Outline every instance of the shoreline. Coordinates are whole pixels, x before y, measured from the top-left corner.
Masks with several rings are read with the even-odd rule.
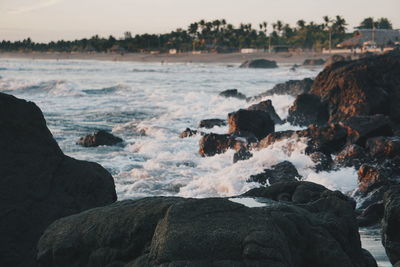
[[[247,54],[239,53],[233,53],[219,54],[215,53],[193,54],[189,52],[176,54],[159,54],[137,53],[129,53],[121,55],[114,53],[75,53],[53,52],[35,52],[31,53],[13,52],[0,53],[0,59],[12,59],[65,60],[94,60],[105,61],[128,62],[144,62],[179,63],[242,63],[247,60],[257,59],[261,58],[275,61],[282,64],[302,64],[305,59],[315,59],[319,58],[326,59],[333,54],[314,53],[310,52],[304,53],[273,53],[273,54],[265,52]]]

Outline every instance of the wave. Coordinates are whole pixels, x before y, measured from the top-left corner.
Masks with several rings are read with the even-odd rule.
[[[125,90],[129,88],[129,87],[124,85],[118,84],[117,85],[103,88],[99,89],[88,89],[82,90],[84,93],[89,94],[96,94],[94,95],[101,94],[107,94],[114,93],[121,90]]]

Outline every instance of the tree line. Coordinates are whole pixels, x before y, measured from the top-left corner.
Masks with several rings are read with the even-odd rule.
[[[334,47],[345,39],[351,37],[352,33],[347,33],[347,21],[339,15],[332,18],[325,15],[320,23],[298,20],[296,25],[292,26],[280,20],[270,24],[265,21],[255,25],[248,23],[242,23],[236,27],[223,19],[219,19],[210,21],[202,20],[190,24],[186,29],[180,28],[165,34],[137,34],[133,36],[131,32],[125,32],[123,37],[118,39],[112,36],[105,38],[96,35],[87,40],[87,38],[71,41],[60,40],[56,42],[42,43],[33,42],[30,38],[13,42],[3,40],[0,44],[0,51],[15,51],[28,52],[32,51],[45,52],[118,52],[118,53],[156,51],[165,52],[172,48],[181,51],[204,51],[233,52],[243,48],[250,48],[267,50],[271,48],[284,47],[319,50],[323,48]],[[392,23],[386,18],[375,19],[370,17],[364,19],[356,29],[392,29]]]

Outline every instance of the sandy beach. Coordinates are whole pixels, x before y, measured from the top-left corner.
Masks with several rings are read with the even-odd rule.
[[[315,53],[263,53],[254,53],[250,54],[236,53],[217,54],[217,53],[194,54],[190,53],[168,54],[131,53],[128,53],[123,55],[112,53],[68,53],[46,52],[40,53],[36,52],[30,53],[7,52],[5,53],[0,53],[0,58],[40,59],[57,60],[91,60],[114,61],[152,62],[157,62],[172,63],[176,62],[187,63],[243,63],[245,60],[262,58],[275,61],[279,63],[286,63],[301,64],[305,59],[312,58],[323,58],[325,59],[330,56],[329,54]]]

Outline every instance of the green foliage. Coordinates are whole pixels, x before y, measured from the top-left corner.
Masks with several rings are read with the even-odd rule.
[[[385,18],[382,18],[375,20],[371,17],[368,17],[363,20],[357,28],[360,29],[374,29],[372,28],[381,29],[392,29],[392,24],[389,19]]]

